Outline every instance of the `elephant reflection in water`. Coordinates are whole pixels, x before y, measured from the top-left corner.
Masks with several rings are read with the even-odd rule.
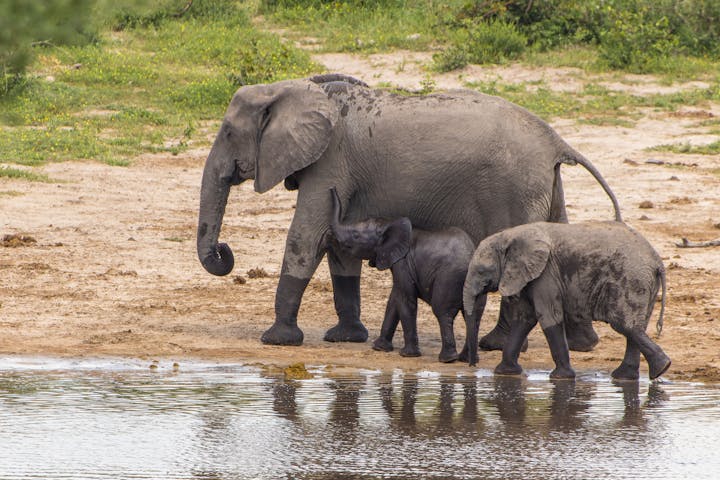
[[[524,432],[529,423],[540,431],[571,431],[585,428],[593,418],[590,414],[597,387],[596,383],[570,380],[554,380],[544,403],[541,396],[528,398],[527,391],[529,383],[526,378],[511,376],[496,376],[486,381],[492,382],[489,389],[478,378],[439,377],[437,388],[430,388],[416,375],[404,375],[400,382],[387,375],[379,377],[377,394],[388,419],[388,427],[404,435],[448,436],[460,432],[482,432],[491,416],[488,406],[510,431]],[[366,386],[364,379],[344,379],[333,382],[330,387],[334,397],[329,407],[328,425],[346,441],[352,439],[360,426],[362,414],[359,404],[361,393]],[[646,429],[648,420],[647,411],[663,405],[668,398],[661,385],[654,382],[649,385],[646,401],[641,401],[639,382],[613,382],[621,390],[624,408],[622,418],[618,420],[617,429],[629,426]],[[281,417],[299,423],[303,420],[296,401],[296,393],[302,382],[278,380],[272,388],[274,412]],[[428,405],[417,399],[430,390],[437,393],[436,403]]]
[[[390,427],[404,434],[421,434],[431,436],[446,436],[464,430],[473,430],[478,428],[478,423],[482,421],[482,416],[478,415],[477,400],[477,384],[474,378],[462,378],[442,377],[438,378],[439,386],[437,402],[426,414],[418,413],[418,396],[421,390],[419,378],[413,375],[407,375],[402,377],[398,399],[396,399],[395,388],[392,378],[386,377],[381,380],[380,387],[380,393],[382,405],[390,421]],[[458,384],[462,385],[463,402],[458,416],[456,416],[456,400]]]

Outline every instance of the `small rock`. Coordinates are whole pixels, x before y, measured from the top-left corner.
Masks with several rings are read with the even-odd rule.
[[[51,75],[49,75],[45,77],[45,80],[50,83],[51,83],[55,81],[55,77]]]
[[[651,219],[646,215],[643,215],[638,219],[642,221],[647,221]]]
[[[284,369],[284,374],[286,379],[292,379],[296,380],[305,379],[310,379],[314,376],[308,371],[303,363],[296,363],[289,366]]]
[[[626,159],[622,162],[624,163],[633,166],[637,166],[638,164],[639,163],[635,161],[630,159]]]
[[[248,277],[252,279],[269,277],[269,274],[262,268],[254,268],[247,271],[247,273]]]
[[[149,369],[154,370],[158,369],[158,365],[154,363],[149,366]]]
[[[8,234],[3,236],[1,244],[4,247],[8,247],[13,248],[29,246],[37,243],[36,239],[31,236],[27,235],[12,234]]]
[[[405,38],[408,40],[412,40],[413,41],[417,40],[422,36],[418,33],[414,33],[409,35]]]
[[[654,206],[653,202],[646,200],[644,201],[643,201],[639,204],[639,208],[644,209],[650,209],[654,208]]]
[[[242,285],[247,283],[247,279],[241,275],[238,275],[233,278],[233,283],[237,284]]]
[[[720,229],[720,223],[716,223],[712,226],[716,229]]]
[[[681,180],[676,176],[674,175],[669,178],[670,181],[677,181]]]
[[[644,162],[647,164],[660,165],[664,165],[665,163],[664,161],[656,159],[649,159]]]

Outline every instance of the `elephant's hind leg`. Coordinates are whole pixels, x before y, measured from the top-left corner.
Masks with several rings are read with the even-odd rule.
[[[328,254],[328,260],[332,281],[334,302],[338,320],[337,324],[326,332],[323,340],[331,342],[365,342],[368,338],[368,331],[360,319],[360,278],[361,260],[346,255]]]
[[[622,369],[629,355],[632,355],[630,367],[635,368],[634,378],[626,378],[631,380],[639,378],[639,354],[629,348],[632,341],[633,348],[639,351],[645,358],[648,363],[649,369],[649,378],[654,379],[663,374],[671,366],[671,360],[659,346],[648,337],[644,330],[613,325],[611,324],[612,328],[627,337],[628,341],[628,348],[622,364],[613,374],[614,379],[623,377],[615,377],[615,372],[620,370],[619,374],[625,373]],[[632,365],[634,362],[637,366]]]
[[[639,376],[640,351],[636,343],[630,337],[626,337],[626,348],[624,357],[619,367],[614,370],[611,375],[614,379],[621,380],[638,380]]]

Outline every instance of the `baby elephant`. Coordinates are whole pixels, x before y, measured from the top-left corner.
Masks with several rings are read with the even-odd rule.
[[[372,218],[361,222],[346,224],[341,223],[341,204],[334,187],[331,191],[333,204],[332,233],[337,243],[355,257],[369,260],[370,266],[383,270],[391,268],[393,285],[387,305],[380,335],[373,344],[374,350],[389,351],[393,350],[392,340],[399,321],[402,325],[405,343],[399,354],[410,357],[420,355],[416,322],[418,297],[428,303],[439,321],[442,344],[439,360],[448,363],[458,359],[467,360],[471,366],[477,362],[479,316],[464,315],[466,326],[466,344],[461,355],[457,353],[453,329],[454,319],[463,306],[462,292],[468,265],[474,250],[474,245],[468,234],[457,228],[431,232],[413,228],[408,218],[389,220]],[[485,296],[481,296],[474,310],[481,314],[485,305]]]
[[[522,343],[538,321],[546,337],[556,367],[551,374],[551,378],[573,378],[575,374],[570,365],[568,348],[564,331],[567,321],[589,324],[593,320],[603,320],[626,337],[626,350],[621,365],[611,373],[615,379],[636,380],[639,376],[640,352],[648,361],[650,379],[658,377],[669,368],[671,360],[645,333],[659,289],[662,285],[662,304],[657,326],[658,335],[662,328],[666,289],[664,267],[658,254],[642,236],[622,223],[604,222],[581,224],[562,224],[541,222],[514,227],[488,237],[480,243],[470,263],[464,287],[464,302],[467,312],[476,315],[474,309],[477,299],[489,292],[499,291],[508,300],[511,331],[503,350],[502,361],[494,371],[499,374],[519,374],[522,370],[517,361]]]

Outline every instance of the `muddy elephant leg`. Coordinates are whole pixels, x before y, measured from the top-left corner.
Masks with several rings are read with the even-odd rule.
[[[624,357],[619,367],[614,370],[611,375],[614,379],[621,380],[638,380],[639,376],[640,354],[640,350],[635,342],[630,337],[626,337],[626,348]]]
[[[369,333],[360,320],[360,273],[362,261],[344,254],[328,253],[328,260],[332,280],[335,309],[338,316],[338,323],[326,332],[323,340],[331,342],[366,342]]]
[[[302,344],[304,337],[302,330],[297,325],[297,315],[305,288],[309,282],[310,278],[299,278],[285,274],[281,274],[276,293],[275,302],[275,311],[276,319],[274,324],[262,334],[261,341],[266,344],[279,345],[291,345],[296,346]]]
[[[436,313],[440,328],[442,347],[438,359],[441,363],[450,363],[458,360],[458,354],[455,339],[453,326],[455,317],[459,311],[459,309],[455,309],[455,311],[449,310],[445,310],[439,313]]]
[[[502,358],[501,363],[496,366],[494,373],[500,375],[518,375],[522,372],[522,368],[518,362],[519,355],[522,350],[523,346],[527,344],[527,336],[537,323],[537,319],[532,306],[526,299],[519,297],[507,302],[506,312],[510,327],[510,331],[502,351]]]
[[[400,320],[399,313],[397,309],[397,291],[393,288],[391,291],[386,307],[384,319],[381,328],[380,334],[373,343],[373,350],[389,352],[393,350],[393,338],[395,334],[397,326]]]
[[[659,346],[649,338],[645,331],[633,331],[632,339],[637,343],[640,350],[648,363],[649,369],[649,378],[654,379],[662,375],[671,366],[671,360]]]
[[[564,321],[563,300],[561,290],[552,275],[544,272],[532,285],[530,293],[538,322],[541,326],[551,352],[552,357],[556,367],[550,374],[550,379],[575,379],[575,373],[570,364],[569,351],[565,334]]]
[[[315,232],[308,231],[305,226],[308,222],[303,214],[304,210],[298,206],[296,213],[288,233],[282,267],[275,298],[275,323],[262,334],[261,341],[266,344],[279,345],[301,345],[304,337],[302,330],[297,326],[297,316],[305,289],[323,257],[322,234]]]
[[[417,298],[404,294],[398,294],[398,302],[397,306],[403,331],[404,339],[404,345],[400,352],[400,356],[411,357],[417,357],[421,355],[417,331]]]
[[[576,322],[571,319],[565,320],[565,333],[567,342],[569,349],[573,351],[588,352],[592,350],[600,340],[594,329],[591,322],[579,321],[581,322]]]
[[[648,363],[648,374],[651,380],[655,379],[664,373],[670,366],[670,359],[658,344],[652,341],[645,331],[633,328],[629,328],[622,326],[611,325],[614,330],[624,335],[628,340],[628,348],[631,344],[642,353]],[[634,378],[627,378],[629,380],[635,380],[640,376],[638,372],[640,364],[640,359],[635,360],[633,357],[630,361],[635,361],[637,365]],[[625,352],[625,357],[631,354],[635,357],[639,356],[633,351],[629,352],[629,347]],[[624,378],[626,377],[615,377],[615,372],[613,372],[613,377],[618,378]],[[624,358],[620,368],[626,362]]]
[[[554,362],[556,367],[550,374],[550,379],[575,379],[575,373],[570,364],[569,350],[567,344],[563,323],[561,322],[543,329]]]
[[[498,321],[494,328],[489,333],[482,337],[479,343],[479,348],[486,351],[499,350],[503,350],[504,345],[511,330],[511,326],[507,319],[507,311],[508,307],[506,298],[502,298],[501,303],[499,317]],[[520,351],[525,352],[528,346],[527,339],[524,339]]]

